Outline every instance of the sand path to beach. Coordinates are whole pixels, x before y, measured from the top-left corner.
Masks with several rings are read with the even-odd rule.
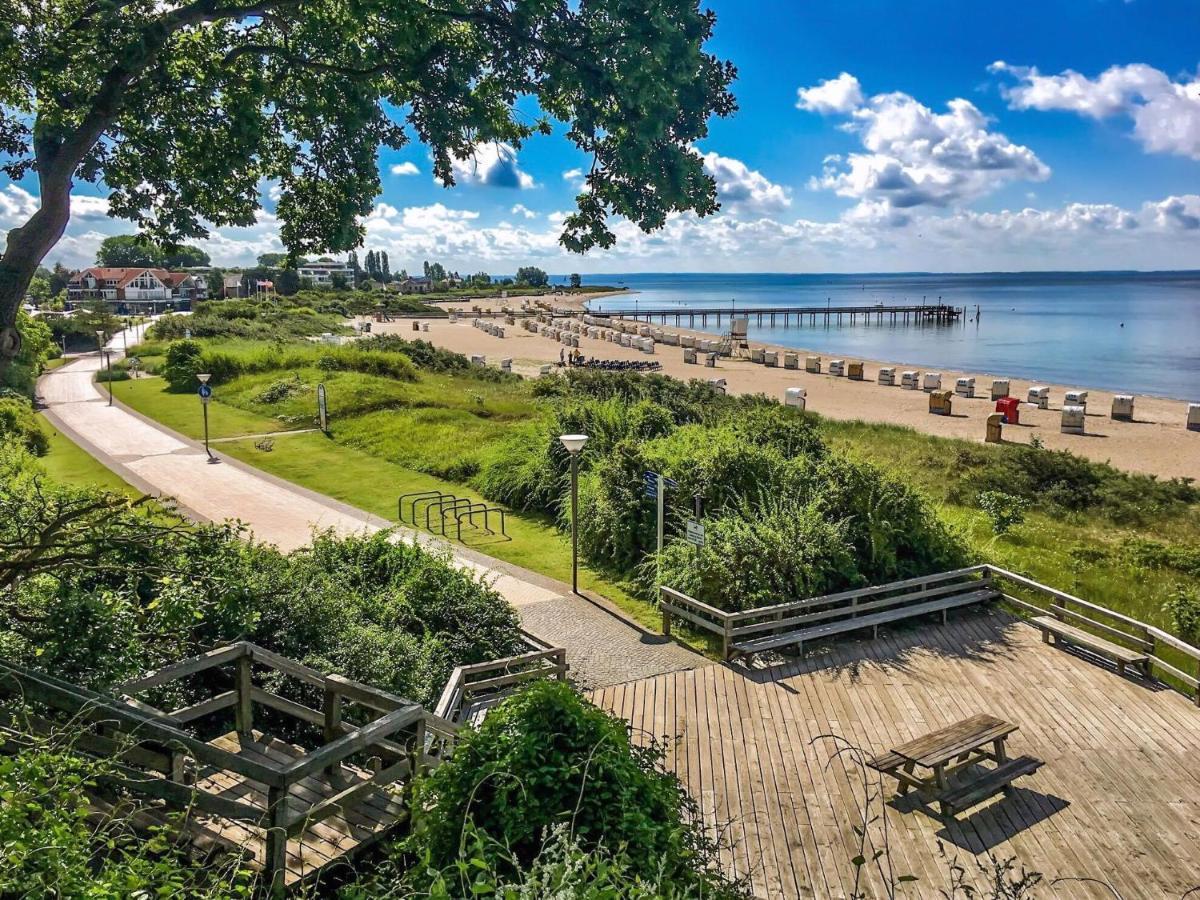
[[[741,359],[721,359],[715,369],[684,363],[682,349],[658,344],[653,357],[609,342],[582,337],[579,350],[586,356],[608,359],[654,359],[662,363],[664,373],[680,378],[725,378],[729,393],[762,393],[782,401],[786,387],[806,388],[808,409],[833,419],[858,420],[907,426],[929,434],[983,441],[987,414],[994,411],[994,403],[988,399],[992,377],[1004,377],[1003,373],[941,371],[943,389],[953,389],[958,376],[975,376],[977,398],[954,397],[951,417],[930,415],[926,393],[881,385],[875,381],[879,365],[893,365],[865,359],[865,381],[767,367]],[[1029,443],[1036,434],[1048,448],[1061,449],[1126,470],[1166,477],[1200,478],[1200,433],[1186,430],[1187,402],[1144,396],[1136,397],[1134,422],[1115,421],[1109,417],[1113,393],[1077,385],[1050,385],[1050,409],[1040,410],[1021,403],[1019,426],[1005,426],[1003,434],[1006,442]],[[540,364],[558,361],[563,345],[517,326],[506,328],[506,338],[492,337],[461,318],[457,324],[429,319],[430,331],[419,336],[460,354],[483,354],[493,366],[503,357],[513,358],[515,372],[536,376]],[[1059,428],[1065,390],[1089,390],[1086,435],[1062,434]],[[372,325],[373,330],[415,337],[410,319]],[[1012,378],[1011,394],[1023,400],[1032,381]],[[779,347],[781,364],[784,350],[801,353],[801,366],[806,351]],[[919,368],[895,364],[898,376],[903,368]],[[832,356],[821,353],[825,367]]]

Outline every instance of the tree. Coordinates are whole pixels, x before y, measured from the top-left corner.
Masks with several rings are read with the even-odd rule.
[[[581,276],[577,273],[572,273],[569,277],[570,287],[574,289],[580,288],[581,284]]]
[[[542,287],[548,285],[548,275],[544,270],[531,266],[519,268],[516,274],[516,280],[517,284],[526,285],[533,287]]]
[[[434,283],[446,280],[446,271],[443,265],[437,262],[431,263],[427,261],[423,263],[423,270],[425,277],[430,279]]]
[[[470,277],[469,282],[472,286],[485,287],[491,285],[491,278],[489,274],[485,272],[477,272]]]
[[[200,248],[192,245],[180,245],[172,249],[165,249],[164,263],[167,268],[207,267],[211,262],[210,256]]]
[[[288,254],[277,252],[271,252],[262,254],[257,257],[257,263],[260,268],[268,269],[277,268],[284,265],[287,259]]]
[[[71,271],[61,264],[61,262],[55,262],[50,278],[50,286],[51,296],[55,297],[65,289],[70,281]]]
[[[104,239],[97,252],[96,263],[101,266],[110,267],[161,267],[165,265],[165,252],[157,244],[141,235],[115,235]]]
[[[375,251],[368,251],[366,258],[366,262],[365,266],[367,278],[373,281],[379,281],[379,268],[377,256]]]
[[[27,294],[31,302],[39,306],[47,302],[50,298],[50,280],[43,275],[39,274],[34,276],[30,284]]]
[[[130,220],[154,240],[173,243],[207,235],[207,227],[254,224],[264,178],[277,182],[281,239],[291,253],[345,251],[359,245],[380,183],[377,156],[382,147],[401,149],[415,132],[432,152],[434,174],[446,185],[454,184],[453,164],[481,143],[506,142],[517,148],[562,120],[567,139],[592,159],[588,192],[580,192],[577,210],[565,219],[560,242],[571,251],[610,246],[615,239],[607,218],[619,214],[647,230],[659,229],[672,211],[716,211],[715,185],[693,145],[706,136],[710,115],[729,115],[737,106],[728,90],[734,67],[704,51],[716,19],[691,0],[660,0],[653,15],[637,14],[623,0],[596,0],[583,4],[463,0],[447,5],[415,0],[364,0],[348,15],[341,0],[187,0],[163,5],[152,0],[5,2],[0,43],[0,168],[13,181],[36,176],[38,208],[9,233],[0,266],[0,360],[15,356],[21,340],[12,326],[30,279],[69,223],[73,182],[104,183],[111,216]],[[531,120],[517,108],[529,95],[543,113]]]
[[[121,321],[109,308],[106,302],[100,299],[86,301],[77,311],[74,316],[75,322],[85,331],[85,341],[97,331],[102,331],[109,338],[119,330]]]
[[[274,279],[276,293],[282,296],[291,296],[297,293],[301,287],[301,280],[296,269],[291,267],[282,269]]]
[[[339,291],[345,290],[348,286],[348,282],[345,276],[338,272],[331,273],[330,281],[332,289]]]
[[[380,279],[385,283],[389,283],[392,279],[387,251],[382,251],[380,255]]]

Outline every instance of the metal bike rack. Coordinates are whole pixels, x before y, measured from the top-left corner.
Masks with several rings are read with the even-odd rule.
[[[401,522],[404,522],[403,506],[404,500],[412,499],[412,508],[410,511],[410,515],[415,525],[415,508],[416,504],[421,498],[430,499],[443,496],[444,492],[433,490],[411,492],[400,495],[398,502],[398,517]]]
[[[440,533],[445,535],[445,528],[446,524],[445,515],[447,511],[454,513],[460,506],[473,504],[469,498],[456,498],[451,495],[446,496],[432,502],[426,507],[426,529],[432,531],[433,527],[430,519],[432,511],[435,507],[439,509]]]

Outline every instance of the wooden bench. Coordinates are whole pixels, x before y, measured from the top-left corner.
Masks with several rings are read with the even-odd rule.
[[[806,641],[871,627],[875,636],[880,625],[935,612],[941,612],[944,624],[948,610],[955,608],[989,601],[999,596],[995,590],[989,589],[973,590],[911,605],[899,605],[907,599],[902,596],[885,602],[897,604],[891,608],[864,615],[852,616],[854,609],[837,610],[837,614],[848,616],[832,621],[828,621],[795,630],[737,642],[733,644],[733,650],[746,655],[793,645],[800,646]],[[959,585],[970,589],[971,585]]]
[[[1096,654],[1112,660],[1116,665],[1119,674],[1124,675],[1126,666],[1131,665],[1136,666],[1144,676],[1148,672],[1149,658],[1146,653],[1124,647],[1076,627],[1051,616],[1037,616],[1030,621],[1042,631],[1043,642],[1056,643],[1081,646]]]
[[[1011,784],[1015,779],[1034,773],[1043,765],[1043,761],[1031,756],[1021,756],[1004,762],[977,778],[938,794],[937,800],[943,815],[952,816],[991,797],[999,792],[1009,793]]]

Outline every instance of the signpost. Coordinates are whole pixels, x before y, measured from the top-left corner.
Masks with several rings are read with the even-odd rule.
[[[328,419],[326,389],[324,383],[319,383],[317,389],[317,394],[318,416],[320,430],[324,433],[328,433]]]
[[[687,541],[698,547],[703,546],[705,538],[705,531],[703,523],[693,519],[689,519],[686,524],[686,537]]]
[[[211,374],[207,373],[201,373],[197,375],[200,385],[197,392],[202,404],[204,425],[204,441],[206,453],[210,462],[216,461],[209,447],[208,405],[212,395],[212,387],[208,384]]]
[[[657,550],[660,554],[663,550],[664,536],[664,507],[666,488],[676,489],[679,485],[673,479],[664,478],[660,473],[646,472],[643,477],[644,481],[644,493],[648,498],[656,500],[657,510]]]

